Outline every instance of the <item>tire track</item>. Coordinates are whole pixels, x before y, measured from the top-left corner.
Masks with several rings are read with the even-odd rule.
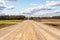
[[[40,26],[41,22],[40,24],[38,23],[35,22],[35,25],[37,25],[36,29],[37,27],[40,28],[39,31],[41,29],[45,31],[47,33],[53,38],[54,36],[55,40],[60,40],[60,36],[55,34],[54,33],[50,31],[51,29],[49,28],[50,30],[47,29],[46,27],[45,29],[46,26],[45,25],[42,26],[41,24]],[[45,27],[42,27],[44,26],[45,26]]]
[[[42,23],[35,22],[36,21],[28,20],[18,24],[7,28],[9,28],[1,29],[0,31],[2,31],[0,32],[1,34],[0,34],[0,40],[60,40],[60,36],[53,33],[51,28],[44,25]],[[48,28],[48,29],[47,29]],[[2,33],[3,33],[3,34]],[[2,35],[1,34],[2,34]]]

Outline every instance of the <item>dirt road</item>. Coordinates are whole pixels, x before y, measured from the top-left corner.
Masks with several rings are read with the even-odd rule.
[[[1,29],[0,30],[0,40],[60,40],[60,30],[57,29],[52,27],[46,26],[45,24],[37,22],[30,20],[28,20],[21,23],[19,23],[15,25]]]

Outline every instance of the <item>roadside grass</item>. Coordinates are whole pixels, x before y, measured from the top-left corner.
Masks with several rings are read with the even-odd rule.
[[[35,21],[40,22],[41,22],[45,24],[51,26],[49,27],[53,27],[59,29],[60,29],[60,19],[39,19]]]
[[[3,28],[13,25],[15,24],[4,23],[0,23],[0,29]]]
[[[0,29],[3,28],[8,27],[14,25],[18,22],[23,22],[23,20],[0,20]]]
[[[41,22],[60,22],[60,19],[38,19],[34,21]]]
[[[52,27],[56,27],[54,28],[60,29],[60,24],[58,23],[54,24],[56,23],[46,23],[44,24],[48,25]]]
[[[8,22],[6,23],[11,22],[22,22],[24,20],[0,20],[0,23],[5,23]]]

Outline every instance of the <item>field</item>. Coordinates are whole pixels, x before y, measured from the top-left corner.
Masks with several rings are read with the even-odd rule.
[[[44,24],[49,26],[52,27],[59,29],[60,29],[60,19],[39,19],[41,20],[37,20],[35,21],[40,22],[44,23]]]
[[[42,22],[60,22],[60,19],[38,19],[35,21]]]
[[[24,20],[0,20],[0,23],[12,22],[22,22]]]
[[[60,29],[60,23],[44,23],[47,25],[51,27],[56,27],[54,28]]]
[[[18,22],[22,22],[24,20],[0,20],[0,29],[6,27],[16,24]]]

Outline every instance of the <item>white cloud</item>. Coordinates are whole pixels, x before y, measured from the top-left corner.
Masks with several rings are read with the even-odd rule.
[[[14,6],[7,6],[6,8],[7,10],[14,9]]]
[[[0,5],[5,5],[5,1],[1,0],[0,1]]]
[[[41,14],[47,14],[47,12],[45,12],[46,9],[48,11],[48,13],[54,12],[54,9],[56,12],[57,10],[55,10],[56,6],[60,6],[60,2],[59,1],[46,1],[46,4],[44,5],[44,4],[30,4],[36,6],[36,7],[33,7],[33,8],[27,8],[27,9],[23,9],[22,11],[20,11],[20,14],[23,14],[23,15],[37,15],[37,14],[35,14],[35,13],[40,11]],[[9,9],[13,9],[14,8],[14,6],[6,6],[6,5],[1,8],[0,9],[5,10],[5,9],[7,10],[7,9],[9,10]],[[15,0],[4,0],[4,1],[0,0],[0,4],[2,4],[2,5],[6,3],[6,1],[15,1]],[[37,6],[36,5],[37,5]],[[52,10],[52,11],[51,11]],[[34,14],[33,14],[34,13]]]
[[[20,14],[32,15],[36,13],[36,12],[48,10],[55,10],[55,8],[49,8],[45,5],[39,5],[39,6],[31,8],[23,9],[25,10],[20,11]],[[42,13],[43,15],[43,12]]]
[[[40,11],[41,15],[38,16],[44,16],[42,17],[46,16],[48,17],[49,16],[59,16],[60,14],[60,10],[56,9],[57,10],[45,11],[41,12]],[[42,13],[43,13],[44,14],[42,14]]]
[[[28,8],[20,12],[20,13],[24,14],[28,14],[31,15],[29,14],[35,15],[37,15],[35,13],[40,11],[44,11],[42,12],[39,13],[43,14],[47,14],[47,12],[45,12],[46,9],[48,12],[49,13],[53,13],[53,12],[58,10],[59,9],[56,10],[56,7],[59,6],[60,6],[60,1],[46,1],[46,4],[45,5],[41,4],[42,5],[38,4],[40,5],[36,4],[31,4],[34,5],[39,5],[37,6],[32,8]],[[33,14],[33,13],[34,13],[35,14]]]
[[[0,0],[0,13],[2,13],[6,10],[9,10],[14,8],[14,6],[8,6],[6,5],[6,1],[16,1],[14,0]]]
[[[46,1],[46,6],[60,6],[60,1]]]

